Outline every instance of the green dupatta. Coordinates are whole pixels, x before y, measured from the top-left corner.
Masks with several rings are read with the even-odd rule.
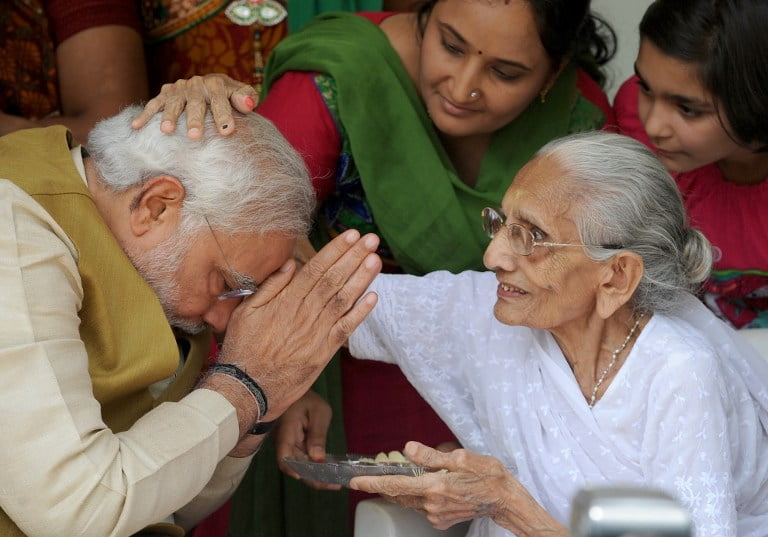
[[[482,255],[488,241],[481,229],[479,215],[483,206],[497,206],[516,173],[545,142],[575,131],[599,127],[603,117],[601,112],[577,92],[575,67],[566,68],[548,93],[546,103],[536,100],[513,122],[495,134],[482,164],[480,176],[475,187],[468,186],[458,177],[441,143],[417,91],[385,34],[371,21],[351,13],[329,13],[317,17],[302,30],[286,39],[272,52],[266,67],[265,94],[276,79],[286,71],[319,71],[334,77],[338,93],[338,110],[343,130],[349,138],[352,151],[375,222],[405,272],[417,274],[443,269],[455,272],[470,269],[482,269]],[[575,117],[584,125],[573,125]]]
[[[418,274],[441,269],[456,271],[482,268],[481,259],[487,240],[480,229],[479,214],[482,206],[497,206],[516,172],[545,142],[570,132],[600,127],[604,115],[577,92],[575,69],[565,70],[542,105],[537,99],[518,119],[495,136],[483,162],[476,188],[469,187],[458,178],[415,88],[384,33],[373,22],[353,14],[338,13],[322,15],[280,43],[272,53],[266,67],[265,93],[281,74],[290,70],[322,72],[334,77],[338,93],[338,110],[343,134],[349,137],[352,152],[376,223],[405,271]],[[249,536],[336,537],[347,535],[346,494],[315,490],[280,474],[274,462],[274,446],[269,441],[262,448],[232,500],[232,513],[228,535],[235,537]],[[344,452],[339,361],[334,359],[314,387],[334,407],[334,418],[328,438],[330,452]]]

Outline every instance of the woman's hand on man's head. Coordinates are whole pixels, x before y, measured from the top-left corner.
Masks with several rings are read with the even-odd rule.
[[[174,132],[180,115],[185,109],[188,138],[197,139],[203,137],[203,124],[206,113],[209,107],[219,134],[228,135],[235,131],[232,113],[233,108],[242,113],[250,113],[260,98],[252,86],[232,79],[225,74],[210,74],[203,76],[196,76],[189,79],[181,79],[175,82],[163,85],[160,94],[147,102],[142,113],[132,121],[133,129],[142,128],[154,114],[162,113],[161,130],[166,133]]]

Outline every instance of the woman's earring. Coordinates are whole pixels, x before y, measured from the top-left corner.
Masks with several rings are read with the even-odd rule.
[[[549,90],[545,89],[540,92],[540,100],[543,105],[546,101],[546,98],[548,91]]]

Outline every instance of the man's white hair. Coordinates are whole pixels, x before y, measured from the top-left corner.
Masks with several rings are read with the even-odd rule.
[[[182,228],[186,231],[196,230],[203,225],[206,216],[211,225],[225,234],[279,232],[294,237],[309,232],[315,197],[303,160],[268,119],[254,113],[244,115],[234,112],[234,132],[228,136],[218,135],[210,113],[206,115],[202,139],[192,140],[187,137],[186,114],[182,112],[175,133],[167,134],[160,132],[161,115],[157,114],[140,130],[131,129],[131,121],[142,109],[132,105],[113,117],[100,121],[90,133],[87,148],[105,186],[117,192],[122,192],[159,175],[169,175],[179,179],[186,191],[182,211]]]

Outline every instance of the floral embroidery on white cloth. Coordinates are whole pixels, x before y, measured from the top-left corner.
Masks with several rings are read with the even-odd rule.
[[[768,534],[768,365],[757,352],[690,295],[681,301],[676,315],[654,315],[639,335],[631,351],[601,399],[590,409],[555,339],[546,331],[503,325],[492,316],[497,283],[493,273],[466,272],[459,275],[439,272],[424,276],[380,275],[372,287],[380,296],[379,305],[350,339],[350,350],[354,356],[396,363],[454,432],[465,448],[497,457],[556,519],[567,525],[572,497],[583,486],[613,484],[646,485],[667,490],[691,511],[697,537],[764,536]],[[486,518],[473,522],[469,537],[491,537],[512,535]]]

